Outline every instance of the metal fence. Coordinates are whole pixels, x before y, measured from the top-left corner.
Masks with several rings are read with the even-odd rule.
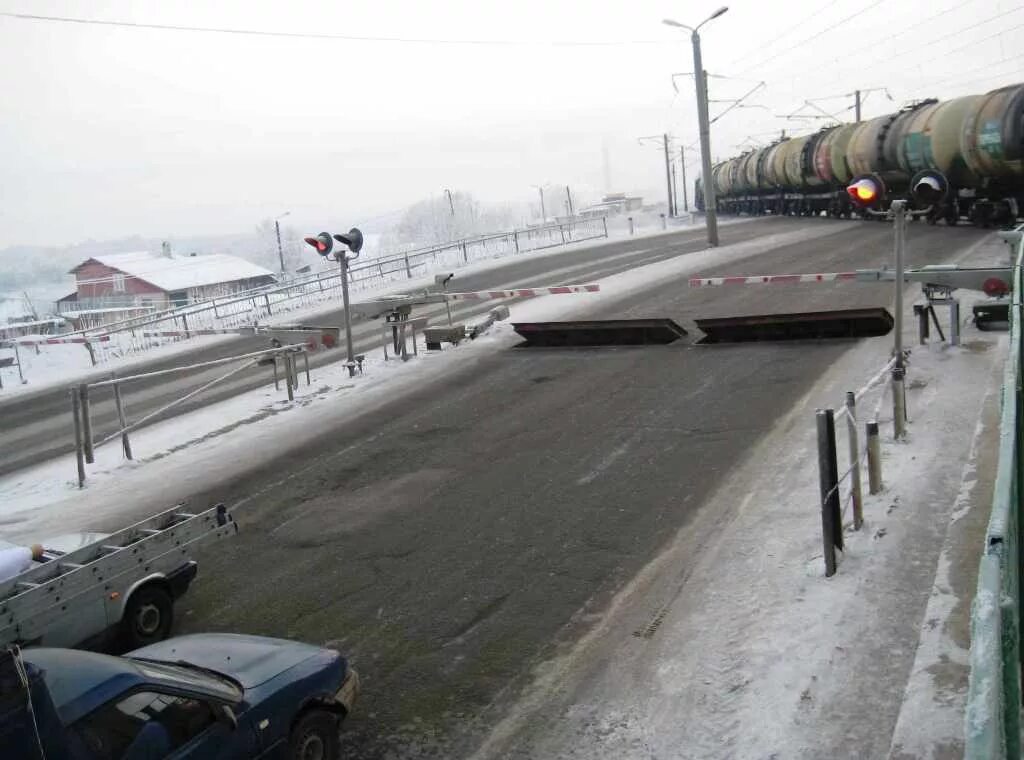
[[[965,759],[970,760],[1018,760],[1021,756],[1021,652],[1020,629],[1021,593],[1021,489],[1022,445],[1021,416],[1024,411],[1022,392],[1022,266],[1024,262],[1024,242],[1024,237],[1017,242],[1010,311],[1010,350],[1003,375],[999,458],[992,509],[980,563],[978,583],[971,615],[970,671],[965,721]]]
[[[96,364],[165,343],[218,332],[226,332],[264,320],[277,314],[338,299],[341,285],[340,270],[329,269],[291,281],[119,321],[65,335],[91,338],[111,336],[91,353]],[[374,290],[390,283],[425,275],[434,270],[559,246],[571,243],[608,237],[607,221],[602,217],[567,220],[552,224],[466,239],[357,262],[350,267],[350,289],[355,292]]]

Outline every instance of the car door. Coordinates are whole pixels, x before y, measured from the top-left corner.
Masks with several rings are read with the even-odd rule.
[[[84,756],[102,760],[196,760],[208,758],[250,758],[254,753],[255,742],[246,725],[235,726],[227,720],[222,705],[203,699],[152,689],[131,692],[111,701],[76,722],[71,728],[77,742],[88,752]]]

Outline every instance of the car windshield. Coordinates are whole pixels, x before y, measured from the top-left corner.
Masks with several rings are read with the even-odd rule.
[[[174,663],[137,658],[131,658],[136,662],[141,672],[148,678],[176,685],[192,691],[198,691],[235,704],[241,700],[243,691],[238,683],[224,674],[184,662]]]

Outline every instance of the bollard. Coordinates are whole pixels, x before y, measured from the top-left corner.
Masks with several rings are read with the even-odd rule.
[[[958,299],[951,299],[949,304],[950,308],[950,344],[953,346],[960,346],[960,305]]]
[[[83,383],[79,387],[79,392],[81,407],[81,414],[83,437],[83,442],[86,462],[90,464],[94,463],[93,440],[88,385]]]
[[[307,387],[311,385],[310,372],[309,360],[308,356],[308,352],[304,351],[302,353],[304,360],[304,368],[307,381]]]
[[[905,436],[906,410],[905,387],[905,369],[901,366],[895,366],[892,370],[893,411],[894,421],[894,439],[899,440]]]
[[[835,574],[837,564],[836,549],[843,549],[840,499],[839,495],[834,424],[834,415],[831,409],[819,409],[816,413],[818,445],[819,468],[823,545],[827,578]]]
[[[859,448],[855,408],[857,403],[854,392],[847,392],[846,397],[847,421],[849,453],[849,457],[851,464],[851,484],[852,506],[855,530],[860,530],[863,522],[862,490],[859,463]]]
[[[78,391],[74,386],[70,390],[74,427],[75,449],[76,453],[78,484],[80,488],[84,487],[85,477],[86,479],[82,434],[80,408],[80,399]]]
[[[285,380],[288,398],[289,402],[294,401],[294,389],[293,374],[294,372],[293,359],[290,354],[283,354]]]
[[[269,294],[264,293],[264,298],[268,315],[272,314],[270,301],[269,300]]]
[[[461,246],[464,262],[464,263],[468,263],[468,255],[467,248],[465,243],[462,243]]]
[[[929,313],[927,305],[914,304],[914,313],[918,316],[918,323],[919,345],[925,345],[929,337]]]
[[[873,495],[878,494],[882,489],[881,457],[878,421],[870,421],[866,423],[867,453],[867,459],[869,482],[869,493]]]
[[[667,229],[667,222],[666,215],[664,214],[660,214],[661,221],[662,225],[662,229],[665,230]]]
[[[514,230],[513,235],[513,240],[516,254],[520,254],[520,250],[518,236],[518,232]]]
[[[181,316],[182,320],[183,327],[186,339],[190,339],[191,336],[186,313],[183,312]]]
[[[634,235],[634,222],[633,217],[628,217],[629,231],[629,235],[632,236]]]
[[[603,237],[608,239],[607,217],[602,216],[601,218],[603,225]]]
[[[123,450],[125,458],[129,460],[133,459],[129,438],[126,429],[126,414],[121,391],[120,383],[113,384],[113,391],[116,409],[121,430],[121,437]],[[112,373],[111,379],[116,379],[116,373]]]

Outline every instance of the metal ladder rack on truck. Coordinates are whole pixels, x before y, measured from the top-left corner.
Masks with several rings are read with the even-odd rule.
[[[184,594],[197,571],[197,564],[190,556],[190,551],[202,541],[234,535],[238,527],[222,503],[201,513],[188,513],[180,505],[67,553],[44,547],[43,562],[0,583],[0,648],[11,644],[65,647],[100,644],[119,634],[119,646],[134,649],[167,638],[173,619],[173,601]]]

